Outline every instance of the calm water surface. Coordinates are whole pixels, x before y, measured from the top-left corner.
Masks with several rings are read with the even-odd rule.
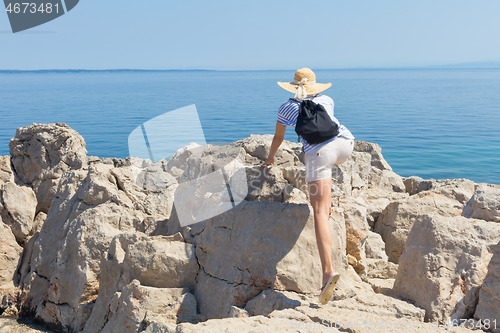
[[[86,139],[88,154],[103,157],[128,157],[128,135],[138,125],[165,112],[191,104],[196,104],[207,142],[235,141],[253,134],[273,134],[279,105],[292,95],[277,86],[275,81],[289,81],[293,76],[293,71],[175,71],[169,72],[48,72],[0,73],[0,155],[8,154],[8,143],[18,127],[36,123],[66,122]],[[358,140],[376,142],[381,146],[385,157],[396,172],[403,176],[417,175],[426,178],[468,178],[478,182],[500,183],[500,69],[410,69],[406,70],[330,70],[316,71],[318,82],[332,82],[334,86],[325,92],[334,99],[336,117],[348,127]],[[287,129],[286,139],[296,141],[296,135],[292,128]]]

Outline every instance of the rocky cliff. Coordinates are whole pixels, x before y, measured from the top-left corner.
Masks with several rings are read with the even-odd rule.
[[[198,146],[193,144],[179,150],[171,159],[155,162],[133,158],[122,159],[87,156],[84,139],[65,124],[36,124],[18,129],[10,144],[10,156],[0,156],[0,316],[30,317],[56,331],[75,332],[124,332],[313,331],[388,332],[402,329],[411,332],[450,330],[443,325],[467,321],[453,331],[466,331],[474,325],[500,331],[500,296],[500,186],[475,183],[467,179],[427,180],[416,177],[403,178],[394,173],[383,157],[379,145],[357,141],[352,158],[333,170],[331,227],[334,237],[333,254],[335,269],[342,273],[333,300],[322,307],[317,302],[321,281],[320,263],[315,240],[313,219],[304,177],[303,157],[299,144],[285,141],[276,156],[276,166],[264,169],[259,166],[267,156],[272,135],[252,136],[224,146]],[[225,169],[230,177],[243,170],[246,190],[238,205],[217,193],[202,193],[206,198],[235,206],[188,226],[182,220],[185,213],[175,204],[186,181],[204,176]],[[200,215],[206,202],[192,195],[182,199]],[[233,171],[224,168],[230,161]]]

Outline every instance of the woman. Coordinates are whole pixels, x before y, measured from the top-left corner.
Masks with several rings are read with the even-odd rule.
[[[329,115],[339,126],[339,134],[331,139],[317,144],[310,144],[299,136],[303,147],[306,170],[306,179],[308,186],[310,200],[314,215],[316,238],[319,251],[323,274],[323,281],[319,301],[324,304],[332,298],[335,285],[339,278],[339,274],[333,270],[331,254],[332,250],[332,237],[329,222],[329,216],[331,212],[331,196],[332,168],[334,164],[338,165],[344,162],[352,153],[354,145],[354,137],[346,127],[340,124],[333,114],[334,102],[330,97],[318,93],[329,88],[331,83],[324,84],[316,83],[315,73],[310,68],[303,68],[296,71],[293,82],[278,82],[279,86],[286,90],[295,94],[294,98],[287,101],[279,108],[275,134],[271,146],[268,158],[261,166],[274,164],[274,157],[284,138],[286,126],[295,126],[298,116],[300,101],[309,99],[316,103],[323,105]]]

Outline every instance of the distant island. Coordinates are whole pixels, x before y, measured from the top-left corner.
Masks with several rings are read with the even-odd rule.
[[[429,68],[458,68],[456,69],[463,68],[479,68],[499,69],[500,67],[500,61],[483,61],[481,62],[469,62],[453,64],[442,65],[430,66],[426,66]]]

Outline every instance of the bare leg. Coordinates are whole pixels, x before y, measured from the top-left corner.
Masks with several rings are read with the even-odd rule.
[[[331,210],[331,178],[310,182],[308,184],[311,204],[313,209],[315,225],[316,238],[322,266],[323,276],[322,287],[334,273],[331,254],[332,250],[332,236],[329,224],[329,217]]]

